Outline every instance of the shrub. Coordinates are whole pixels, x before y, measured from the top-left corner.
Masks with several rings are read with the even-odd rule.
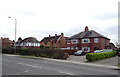
[[[40,49],[44,49],[44,45],[40,45]]]
[[[29,48],[21,48],[19,54],[22,55],[28,55],[29,53]]]
[[[15,52],[15,48],[2,48],[2,53],[9,54],[14,54]]]
[[[69,58],[69,54],[68,53],[64,53],[63,59],[65,59]]]
[[[45,57],[48,55],[42,53],[38,56]]]
[[[55,53],[53,56],[54,59],[62,59],[62,55],[59,53]]]
[[[111,51],[113,52],[109,52],[97,53],[87,53],[86,55],[86,59],[89,61],[93,61],[102,59],[111,57],[116,56],[117,52],[115,51]]]

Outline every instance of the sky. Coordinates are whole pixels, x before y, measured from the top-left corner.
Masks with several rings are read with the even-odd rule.
[[[48,37],[49,35],[53,36],[56,34],[60,35],[63,31],[65,37],[66,36],[69,37],[82,31],[84,31],[85,26],[89,26],[89,30],[93,30],[111,39],[110,41],[114,43],[118,42],[118,4],[119,0],[0,0],[0,37],[9,37],[10,40],[14,40],[15,38],[15,18],[17,21],[17,40],[19,36],[20,37],[23,39],[27,37],[34,37],[38,39],[39,41],[43,39],[44,37]],[[7,17],[12,17],[11,19]]]

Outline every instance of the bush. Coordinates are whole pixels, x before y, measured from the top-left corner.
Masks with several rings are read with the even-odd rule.
[[[115,51],[111,51],[113,52],[109,52],[97,53],[87,53],[86,55],[86,59],[89,61],[93,61],[102,59],[112,57],[116,56],[117,52]]]
[[[69,54],[68,53],[64,53],[63,59],[65,59],[69,58]]]
[[[54,59],[62,59],[62,55],[59,53],[55,53],[53,56]]]
[[[21,48],[19,54],[22,55],[28,55],[29,53],[29,48]]]
[[[9,54],[14,54],[15,52],[15,48],[2,48],[2,53]]]
[[[41,53],[40,56],[42,57],[46,57],[48,55]]]

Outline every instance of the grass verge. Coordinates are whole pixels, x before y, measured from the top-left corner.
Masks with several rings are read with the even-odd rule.
[[[19,57],[24,58],[35,59],[43,59],[41,57],[29,56],[22,56],[22,55]]]

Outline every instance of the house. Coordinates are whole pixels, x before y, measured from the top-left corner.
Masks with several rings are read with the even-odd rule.
[[[16,45],[17,47],[28,48],[35,48],[40,47],[40,43],[39,42],[36,38],[32,37],[28,37],[22,40],[19,36],[17,43],[16,41]]]
[[[95,50],[102,49],[106,49],[107,47],[108,46],[109,46],[110,39],[106,37],[101,34],[100,34],[93,30],[88,30],[90,29],[86,26],[84,30],[85,31],[83,31],[72,36],[67,40],[67,49],[73,49],[82,50],[86,52],[93,52]]]
[[[12,41],[8,38],[2,38],[1,36],[2,44],[2,48],[11,47],[15,46],[14,45],[14,42]]]
[[[51,48],[66,48],[66,43],[67,45],[66,41],[67,42],[66,38],[68,37],[64,37],[64,33],[61,33],[61,35],[54,34],[56,35],[54,36],[49,35],[49,37],[44,37],[40,42],[40,44],[44,46],[44,47]]]

